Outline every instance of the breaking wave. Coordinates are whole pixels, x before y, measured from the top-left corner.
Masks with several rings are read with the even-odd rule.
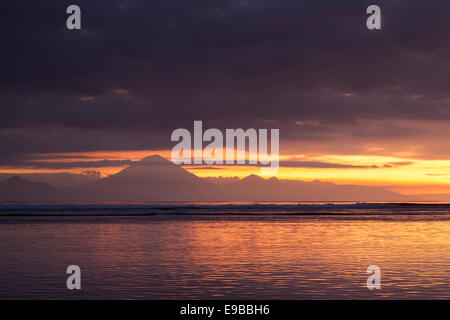
[[[349,202],[306,202],[296,203],[292,202],[272,203],[263,202],[249,203],[173,202],[163,202],[159,203],[129,203],[75,204],[6,204],[0,205],[0,216],[141,216],[164,215],[264,215],[323,216],[329,215],[333,216],[384,215],[450,215],[450,204],[433,202],[415,203],[371,203]]]

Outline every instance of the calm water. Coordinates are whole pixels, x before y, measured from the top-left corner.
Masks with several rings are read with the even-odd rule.
[[[385,299],[450,298],[450,205],[352,204],[260,204],[256,205],[196,204],[165,204],[161,205],[59,206],[0,206],[0,298],[30,298],[49,299],[60,298],[171,299],[222,298],[245,299],[327,299],[344,298]],[[82,291],[69,291],[66,287],[66,267],[73,264],[80,265],[82,272]],[[366,287],[368,265],[378,265],[382,272],[382,290],[369,291]]]

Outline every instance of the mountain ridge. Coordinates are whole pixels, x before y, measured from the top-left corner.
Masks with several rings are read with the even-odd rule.
[[[281,180],[276,178],[266,179],[253,174],[234,182],[223,185],[219,185],[197,176],[183,168],[158,155],[153,155],[142,159],[113,175],[77,186],[57,189],[48,184],[43,183],[31,182],[16,176],[0,184],[0,191],[5,190],[4,194],[0,197],[0,201],[93,201],[414,201],[419,200],[414,197],[402,195],[382,188],[352,185],[336,185],[332,183],[319,181],[307,182],[296,180]]]

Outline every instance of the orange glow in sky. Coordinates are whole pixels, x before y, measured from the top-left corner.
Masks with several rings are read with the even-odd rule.
[[[319,180],[340,184],[353,184],[384,187],[394,191],[406,194],[435,193],[450,193],[450,160],[423,160],[404,157],[398,157],[351,155],[334,155],[330,154],[310,156],[298,155],[281,155],[279,160],[297,160],[345,165],[355,167],[347,168],[280,167],[276,178],[283,179],[297,179],[307,181]],[[101,151],[77,153],[51,154],[39,154],[37,162],[62,162],[69,163],[73,162],[111,160],[127,160],[138,161],[146,156],[158,154],[170,160],[170,150],[136,150],[132,151]],[[201,177],[231,177],[236,176],[242,178],[251,174],[260,175],[260,168],[255,166],[239,166],[225,165],[219,166],[200,165],[196,166],[183,166],[190,172]],[[126,165],[112,167],[104,167],[57,169],[37,169],[22,167],[4,167],[0,168],[1,173],[27,173],[60,172],[81,173],[85,171],[95,171],[100,172],[102,176],[107,176],[118,172],[126,167]]]

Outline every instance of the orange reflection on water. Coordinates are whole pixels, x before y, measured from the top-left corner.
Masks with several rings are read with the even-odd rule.
[[[129,285],[155,290],[165,297],[178,297],[293,298],[393,298],[421,297],[450,298],[450,279],[447,268],[450,263],[450,221],[412,220],[406,217],[387,220],[308,218],[266,219],[242,217],[224,220],[217,217],[213,218],[160,219],[118,224],[99,224],[93,228],[89,241],[89,248],[95,256],[95,260],[88,262],[103,267],[102,272],[110,277],[133,279],[123,290],[130,290]],[[365,288],[367,279],[366,268],[370,265],[378,265],[382,271],[382,290],[374,292]],[[154,281],[158,282],[159,289],[154,288]]]

